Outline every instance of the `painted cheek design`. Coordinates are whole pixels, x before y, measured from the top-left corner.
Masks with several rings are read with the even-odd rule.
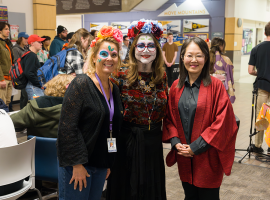
[[[102,59],[98,59],[99,64],[100,63]]]

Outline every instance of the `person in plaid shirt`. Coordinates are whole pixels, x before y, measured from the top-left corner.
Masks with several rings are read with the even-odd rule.
[[[82,28],[78,30],[77,30],[66,48],[66,49],[71,48],[76,48],[77,50],[67,52],[65,64],[65,67],[67,74],[72,74],[74,75],[79,74],[83,74],[83,68],[84,62],[86,55],[86,51],[89,45],[89,42],[90,34],[86,29]]]

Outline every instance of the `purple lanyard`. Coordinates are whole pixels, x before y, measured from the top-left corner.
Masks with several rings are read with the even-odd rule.
[[[103,93],[107,104],[109,109],[110,115],[110,136],[112,139],[112,126],[113,122],[114,110],[114,102],[112,93],[111,88],[110,89],[110,106],[108,101],[106,95],[106,94],[103,87],[101,82],[96,72],[95,75],[100,85],[101,89]],[[110,87],[110,83],[109,86]]]

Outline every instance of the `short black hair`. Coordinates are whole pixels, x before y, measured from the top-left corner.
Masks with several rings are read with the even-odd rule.
[[[48,41],[46,40],[51,40],[51,37],[47,36],[43,36],[40,38],[44,38],[46,39],[42,42]]]
[[[99,30],[92,30],[91,29],[90,34],[95,37],[95,32]]]
[[[67,34],[67,39],[71,39],[73,37],[74,33],[75,32],[71,32]]]
[[[0,22],[0,31],[4,31],[3,30],[7,25],[10,29],[10,24],[9,24],[6,22]]]
[[[265,27],[265,34],[266,36],[270,36],[270,22],[268,22]]]
[[[123,40],[124,42],[127,37],[128,39],[128,36],[126,35],[123,36]]]
[[[201,74],[201,78],[205,87],[211,84],[211,79],[209,71],[210,69],[209,48],[206,42],[202,39],[198,37],[194,37],[194,38],[187,39],[184,43],[181,49],[180,56],[179,64],[180,74],[179,82],[177,87],[181,89],[184,85],[185,80],[188,73],[187,69],[185,67],[183,60],[187,48],[192,42],[198,45],[205,57],[206,61],[202,70]]]

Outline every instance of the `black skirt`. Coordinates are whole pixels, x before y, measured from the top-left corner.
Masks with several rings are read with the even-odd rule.
[[[145,125],[138,125],[124,121],[120,134],[117,140],[117,153],[115,162],[108,180],[107,196],[107,200],[166,200],[165,177],[165,170],[163,154],[162,139],[161,122],[156,124],[151,125],[151,131],[148,130],[149,126]]]

